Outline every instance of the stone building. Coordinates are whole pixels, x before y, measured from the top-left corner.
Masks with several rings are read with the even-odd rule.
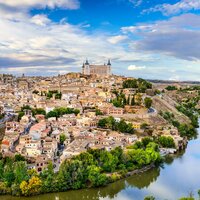
[[[10,74],[0,74],[0,84],[12,84],[14,80],[14,76]]]
[[[82,70],[82,74],[85,75],[100,76],[110,76],[111,74],[111,63],[109,59],[107,65],[106,64],[102,65],[93,65],[89,64],[88,60],[87,59],[85,63],[83,63]]]

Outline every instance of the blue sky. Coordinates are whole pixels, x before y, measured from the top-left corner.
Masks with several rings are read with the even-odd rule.
[[[0,73],[12,73],[18,75],[24,73],[28,75],[53,75],[62,74],[73,71],[77,72],[81,70],[81,65],[87,57],[91,63],[104,63],[110,58],[112,62],[112,72],[115,74],[152,79],[183,80],[199,80],[200,72],[200,0],[27,0],[0,0],[0,45]]]

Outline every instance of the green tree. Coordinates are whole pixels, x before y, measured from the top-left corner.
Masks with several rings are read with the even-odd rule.
[[[120,147],[116,147],[116,148],[110,151],[110,153],[118,159],[118,161],[117,166],[119,164],[123,164],[123,149]]]
[[[25,157],[20,154],[16,154],[14,159],[15,161],[16,162],[21,161],[25,161],[26,160]]]
[[[0,181],[3,180],[4,168],[4,164],[3,160],[0,160]]]
[[[143,199],[146,200],[155,200],[155,197],[151,196],[147,196]]]
[[[56,191],[55,184],[54,185],[55,176],[53,168],[53,164],[52,162],[48,162],[50,163],[48,164],[47,169],[43,170],[40,176],[41,176],[42,180],[42,191],[46,193]]]
[[[128,105],[130,105],[130,95],[128,95],[127,102]]]
[[[127,79],[129,80],[125,80],[122,85],[123,85],[123,88],[138,88],[137,79]]]
[[[107,128],[109,129],[118,131],[124,133],[128,133],[132,134],[134,133],[134,129],[131,123],[127,123],[123,120],[120,120],[120,122],[116,122],[116,120],[111,116],[109,116],[109,117],[101,119],[98,122],[98,127],[103,128]]]
[[[12,162],[10,160],[9,163],[8,161],[4,167],[4,171],[3,176],[5,184],[9,187],[11,187],[11,186],[15,179],[14,171]]]
[[[148,125],[147,123],[142,123],[141,125],[141,129],[145,129],[143,130],[147,129]]]
[[[134,131],[133,127],[131,123],[127,124],[124,120],[120,120],[119,124],[118,122],[117,124],[116,122],[117,130],[123,133],[134,133]]]
[[[152,99],[148,97],[147,96],[144,100],[145,107],[149,109],[152,105]]]
[[[15,162],[14,165],[14,170],[15,182],[16,184],[20,184],[22,181],[27,180],[28,180],[29,176],[28,175],[26,162],[22,161],[18,161],[20,162]]]
[[[89,174],[88,175],[88,180],[90,181],[91,185],[92,186],[97,187],[101,186],[106,185],[108,180],[107,181],[107,177],[106,175],[101,173],[101,168],[94,165],[92,165],[88,167]]]
[[[39,114],[46,115],[46,111],[44,109],[40,108],[35,108],[37,109],[32,109],[32,112],[34,116]]]
[[[118,130],[123,133],[125,133],[127,128],[127,125],[125,121],[124,120],[120,120],[119,124],[118,122],[117,125],[117,130]]]
[[[20,121],[22,117],[23,117],[25,113],[23,111],[19,111],[21,112],[18,112],[18,121]]]
[[[62,98],[62,94],[63,93],[59,92],[55,94],[55,99],[61,99]]]
[[[65,134],[61,134],[60,137],[60,144],[62,144],[63,146],[65,139],[66,141],[66,135]]]
[[[167,86],[165,89],[169,91],[177,90],[177,87],[175,86]]]
[[[126,101],[125,95],[122,100],[123,106],[127,104],[127,99]]]
[[[153,139],[149,137],[144,137],[143,139],[142,137],[142,142],[144,147],[146,148],[147,145],[151,142],[153,142]]]
[[[115,130],[116,121],[115,121],[114,117],[110,116],[105,120],[107,120],[106,127],[112,130]]]
[[[77,189],[84,188],[85,186],[88,175],[87,173],[87,169],[84,167],[82,162],[78,160],[66,160],[61,166],[59,172],[58,178],[59,183],[60,181],[59,186],[62,192],[63,191],[67,189]]]
[[[74,113],[75,115],[79,114],[80,111],[77,109],[72,108],[58,107],[60,108],[55,108],[54,110],[47,113],[46,117],[48,118],[52,117],[56,117],[57,118],[62,116],[66,114],[72,114]]]
[[[133,96],[131,100],[131,105],[134,106],[135,104],[135,97]]]
[[[97,116],[99,115],[103,115],[103,113],[98,109],[96,109],[95,112]]]
[[[94,159],[93,155],[88,152],[84,152],[80,154],[81,155],[76,156],[73,158],[71,159],[76,160],[78,160],[82,162],[83,166],[87,168],[87,166],[91,166],[92,165],[97,164],[97,163]]]
[[[99,126],[97,127],[104,128],[106,127],[107,120],[108,119],[104,118],[99,120],[97,125]]]
[[[144,148],[144,144],[142,142],[138,141],[137,141],[129,148],[138,149]]]
[[[101,163],[100,165],[105,172],[114,172],[116,168],[118,162],[118,158],[114,155],[113,156],[110,152],[106,151],[101,151],[100,156],[100,163]]]
[[[175,148],[175,143],[172,137],[168,136],[161,136],[157,138],[157,141],[160,146],[166,148]]]
[[[23,105],[25,106],[21,107],[21,111],[27,110],[31,110],[31,107],[28,105]]]
[[[48,112],[46,116],[47,118],[56,117],[56,118],[59,117],[58,113],[55,111],[51,111],[49,112]]]

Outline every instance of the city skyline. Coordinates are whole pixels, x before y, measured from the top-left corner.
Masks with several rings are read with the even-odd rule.
[[[199,67],[200,61],[199,46],[198,42],[200,37],[200,17],[199,13],[200,7],[200,0],[175,0],[171,1],[167,0],[158,1],[126,0],[104,0],[100,1],[82,0],[49,0],[45,1],[33,0],[28,1],[10,0],[6,1],[0,0],[0,26],[1,30],[0,37],[0,73],[6,73],[20,75],[24,73],[28,75],[53,75],[62,74],[70,72],[81,72],[81,67],[86,58],[93,64],[100,64],[111,58],[112,66],[112,73],[120,75],[125,75],[150,79],[181,80],[198,80],[200,73]]]

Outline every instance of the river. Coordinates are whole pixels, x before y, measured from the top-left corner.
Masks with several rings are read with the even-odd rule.
[[[28,198],[20,197],[20,198],[8,196],[0,196],[1,200],[57,200],[111,200],[143,200],[145,196],[152,195],[156,197],[156,200],[162,200],[166,199],[171,200],[175,200],[183,196],[187,196],[191,193],[195,194],[195,197],[197,197],[197,190],[200,189],[200,129],[198,129],[198,138],[190,141],[189,142],[185,152],[182,152],[177,155],[167,159],[167,160],[162,167],[152,169],[144,173],[127,178],[108,185],[108,186],[102,188],[88,189],[64,192],[65,193],[47,194]]]

